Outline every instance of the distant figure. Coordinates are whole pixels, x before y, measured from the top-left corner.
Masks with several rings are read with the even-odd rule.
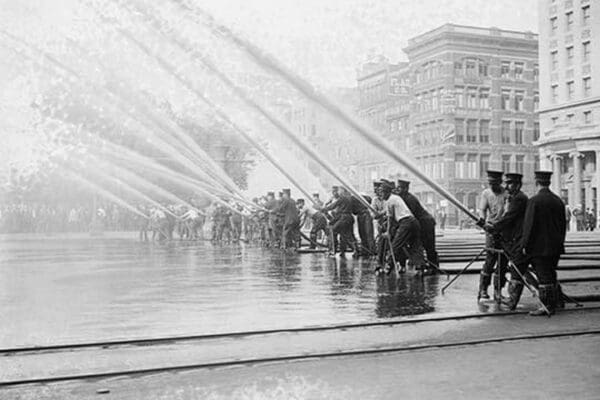
[[[564,253],[564,244],[566,232],[566,223],[564,203],[558,196],[551,192],[549,188],[552,172],[536,171],[535,176],[536,186],[538,193],[529,199],[525,214],[521,244],[524,254],[531,257],[531,261],[539,281],[539,297],[551,314],[555,311],[557,304],[561,301],[562,293],[557,281],[556,270],[560,256]],[[546,315],[545,309],[541,308],[529,313],[532,315]]]
[[[445,230],[445,227],[447,216],[446,212],[444,208],[441,208],[438,213],[438,218],[441,230]]]

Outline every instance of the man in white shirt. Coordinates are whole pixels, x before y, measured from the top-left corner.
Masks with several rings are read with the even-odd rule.
[[[422,253],[422,247],[420,243],[420,225],[400,196],[392,194],[393,187],[393,183],[385,181],[381,188],[383,198],[386,203],[386,211],[388,218],[388,227],[387,231],[384,235],[391,238],[391,247],[396,260],[400,265],[402,272],[406,267],[406,261],[409,255],[415,259],[422,259],[423,255],[417,257],[420,248]],[[391,270],[387,265],[383,270],[388,274]]]

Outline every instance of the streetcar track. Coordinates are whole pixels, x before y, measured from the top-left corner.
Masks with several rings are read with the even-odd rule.
[[[120,377],[136,377],[151,374],[188,371],[193,370],[221,368],[226,367],[309,360],[314,359],[338,358],[368,355],[405,352],[479,345],[494,343],[557,338],[600,334],[600,328],[599,329],[585,330],[566,331],[526,335],[512,335],[461,341],[399,346],[370,348],[329,352],[309,353],[258,358],[239,359],[224,361],[185,364],[162,367],[142,368],[127,370],[76,374],[22,379],[0,382],[0,387],[9,387],[36,384],[42,384],[86,380],[96,380]]]
[[[251,331],[243,331],[193,335],[170,336],[155,338],[147,338],[116,340],[110,340],[99,342],[88,342],[42,346],[38,346],[7,348],[0,349],[0,355],[7,357],[22,355],[37,354],[98,348],[107,349],[115,347],[125,347],[148,346],[172,343],[220,339],[228,339],[287,333],[321,332],[325,331],[355,329],[385,326],[391,326],[456,320],[457,321],[463,320],[510,316],[527,314],[528,310],[519,310],[517,311],[509,311],[474,314],[468,314],[412,319],[406,319],[339,324],[290,328],[271,329]],[[565,309],[560,313],[569,312],[600,310],[600,305]]]

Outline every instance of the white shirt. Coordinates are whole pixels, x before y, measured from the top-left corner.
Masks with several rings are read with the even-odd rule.
[[[413,216],[410,210],[406,205],[403,199],[397,195],[391,194],[389,198],[385,201],[386,207],[387,216],[394,215],[396,221],[399,221],[404,218],[411,216]]]

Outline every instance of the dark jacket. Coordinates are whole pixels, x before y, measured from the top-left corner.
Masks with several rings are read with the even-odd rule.
[[[283,217],[283,221],[285,225],[296,223],[299,223],[300,221],[299,213],[295,201],[291,199],[282,199],[275,212]]]
[[[400,196],[403,200],[413,215],[417,220],[421,221],[429,219],[430,220],[434,220],[434,217],[427,211],[423,207],[420,202],[412,193],[406,193]]]
[[[523,224],[523,235],[521,241],[522,246],[526,249],[527,254],[534,257],[556,256],[564,253],[564,244],[566,232],[566,224],[565,205],[561,199],[547,188],[542,188],[536,195],[529,199],[527,206]]]
[[[345,195],[341,195],[328,205],[322,209],[322,212],[326,212],[334,209],[336,214],[352,214],[352,197]]]
[[[520,242],[522,237],[522,231],[524,218],[528,200],[527,196],[523,192],[519,191],[518,193],[508,199],[508,205],[502,217],[497,222],[493,224],[494,230],[499,233],[505,242]]]

